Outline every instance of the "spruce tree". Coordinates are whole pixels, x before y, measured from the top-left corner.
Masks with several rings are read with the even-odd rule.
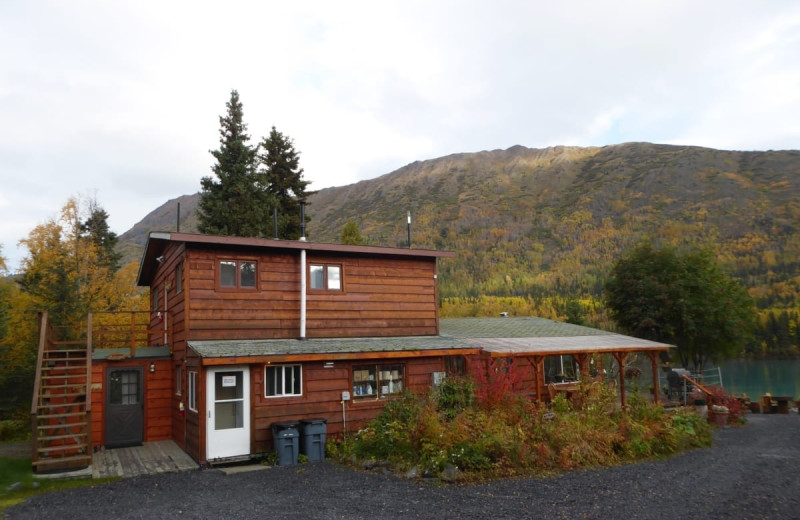
[[[201,233],[221,235],[267,237],[272,229],[270,214],[275,201],[256,169],[257,148],[249,144],[250,137],[247,133],[247,127],[243,120],[243,107],[236,90],[232,90],[230,100],[226,103],[227,111],[226,115],[220,117],[220,148],[210,152],[217,161],[211,168],[216,178],[209,176],[203,177],[201,181],[201,194],[198,206],[198,227]]]
[[[95,198],[88,202],[89,216],[81,224],[81,230],[86,237],[97,247],[98,261],[99,265],[109,268],[109,273],[112,274],[119,269],[122,255],[116,251],[118,240],[117,234],[110,230],[108,223],[109,215],[99,204]]]
[[[270,194],[275,196],[279,215],[279,231],[281,238],[294,240],[300,238],[300,204],[306,202],[307,198],[315,192],[308,191],[307,186],[311,183],[303,179],[303,169],[299,167],[299,153],[295,149],[292,139],[279,132],[273,126],[268,137],[264,138],[260,144],[258,157],[260,165],[259,172]],[[306,223],[311,219],[306,215]]]

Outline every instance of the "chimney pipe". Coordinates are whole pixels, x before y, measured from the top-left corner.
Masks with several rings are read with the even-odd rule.
[[[411,213],[409,210],[407,213],[407,230],[408,248],[411,249]]]
[[[300,205],[301,216],[300,217],[300,234],[301,232],[300,240],[305,242],[306,238],[305,233],[306,233],[305,224],[305,202],[301,202]]]
[[[180,209],[181,207],[179,201],[177,204],[177,217],[176,228],[176,232],[180,233]]]
[[[274,239],[277,240],[279,239],[278,226],[278,218],[277,207],[273,208],[273,221],[274,235]]]

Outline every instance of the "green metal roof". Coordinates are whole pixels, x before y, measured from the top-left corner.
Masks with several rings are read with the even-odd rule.
[[[444,319],[440,320],[440,330],[442,335],[458,338],[525,338],[530,337],[541,338],[586,336],[615,335],[612,333],[587,327],[535,317],[514,317],[512,318],[476,318]]]
[[[150,347],[140,347],[136,349],[133,359],[158,358],[170,358],[169,346],[152,346]],[[92,351],[92,360],[104,360],[113,355],[128,355],[131,351],[126,348],[117,348],[113,349],[96,349]]]
[[[328,355],[335,357],[361,356],[411,352],[418,353],[448,351],[455,353],[482,350],[496,356],[539,355],[566,353],[628,351],[659,351],[669,349],[669,345],[631,337],[586,327],[533,317],[515,318],[483,318],[441,319],[440,324],[440,336],[350,338],[251,340],[204,341],[190,341],[188,346],[203,358],[239,358],[273,356],[305,356]]]

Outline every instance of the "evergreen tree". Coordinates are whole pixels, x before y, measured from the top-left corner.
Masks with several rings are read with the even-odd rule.
[[[220,148],[210,152],[217,161],[211,169],[216,178],[208,176],[201,178],[201,194],[198,206],[198,228],[202,233],[222,235],[268,237],[271,230],[270,208],[274,206],[274,198],[269,192],[262,176],[257,173],[256,168],[257,148],[248,144],[251,137],[247,134],[247,127],[243,120],[243,107],[236,90],[232,90],[230,100],[226,103],[227,111],[226,115],[220,117]]]
[[[340,242],[347,245],[363,245],[365,241],[359,229],[358,224],[354,220],[350,219],[346,223],[341,233]]]
[[[299,167],[299,153],[295,149],[292,139],[279,132],[273,126],[268,137],[264,138],[261,143],[258,157],[260,165],[259,173],[263,178],[268,190],[276,199],[279,216],[279,231],[281,238],[296,239],[300,238],[300,204],[307,201],[307,197],[316,192],[308,191],[307,186],[311,183],[303,179],[303,169]],[[311,219],[306,215],[306,223]]]
[[[89,215],[81,225],[81,230],[95,246],[98,254],[98,264],[106,267],[113,273],[119,269],[122,255],[115,250],[118,242],[118,236],[110,228],[107,221],[109,216],[107,212],[100,206],[96,199],[91,199],[88,204]]]

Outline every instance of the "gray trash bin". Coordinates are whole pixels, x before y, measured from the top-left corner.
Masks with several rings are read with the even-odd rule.
[[[302,440],[301,441],[301,453],[305,454],[308,458],[309,462],[315,462],[324,461],[325,457],[326,429],[326,419],[319,418],[307,419],[301,421]]]
[[[293,421],[275,422],[271,426],[275,450],[278,455],[278,466],[285,466],[297,464],[298,460],[299,446],[299,436],[298,423]]]

